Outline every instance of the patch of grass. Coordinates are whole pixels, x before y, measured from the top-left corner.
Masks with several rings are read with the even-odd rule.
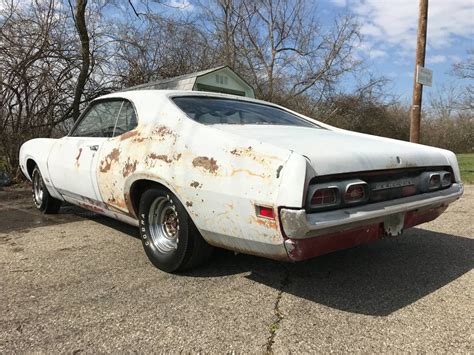
[[[464,183],[469,184],[474,184],[474,153],[470,153],[472,154],[458,154],[457,157],[461,173],[461,179]]]

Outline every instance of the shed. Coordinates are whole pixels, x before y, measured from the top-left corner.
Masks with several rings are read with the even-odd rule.
[[[228,66],[222,66],[172,78],[159,80],[136,86],[125,89],[124,91],[137,90],[148,90],[152,89],[171,90],[182,90],[203,91],[223,93],[249,97],[254,98],[254,89],[242,78]]]

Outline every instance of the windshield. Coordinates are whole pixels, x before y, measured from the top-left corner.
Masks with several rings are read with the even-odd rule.
[[[183,97],[177,97],[173,98],[174,103],[192,119],[200,123],[208,125],[219,124],[231,124],[242,125],[246,124],[261,125],[278,125],[322,128],[293,114],[278,108],[261,104],[231,99],[218,98],[198,96],[185,96]]]

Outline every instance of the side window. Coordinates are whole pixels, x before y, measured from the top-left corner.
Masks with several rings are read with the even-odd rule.
[[[137,119],[135,111],[132,104],[127,101],[123,101],[123,104],[118,115],[118,117],[115,129],[114,136],[118,136],[129,131],[133,129],[137,126]]]
[[[123,100],[113,100],[111,101],[100,101],[96,103],[90,108],[71,134],[71,136],[78,137],[112,137],[113,135],[117,117],[122,106]]]

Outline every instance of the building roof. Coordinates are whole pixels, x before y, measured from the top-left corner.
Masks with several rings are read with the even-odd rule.
[[[181,75],[176,77],[162,79],[138,85],[124,89],[123,91],[127,91],[134,90],[143,89],[157,86],[157,88],[165,88],[166,84],[169,83],[180,81],[187,79],[194,79],[201,76],[211,73],[215,71],[220,70],[229,66],[223,65],[217,67],[188,74]]]
[[[243,86],[247,87],[254,97],[254,91],[253,87],[249,84],[239,75],[235,72],[227,65],[223,65],[217,67],[175,77],[158,80],[135,86],[124,89],[122,91],[140,90],[149,89],[157,89],[166,90],[170,89],[187,90],[196,90],[195,85],[199,78],[220,70],[227,69],[228,74],[229,74],[235,78],[235,80],[240,81]]]

